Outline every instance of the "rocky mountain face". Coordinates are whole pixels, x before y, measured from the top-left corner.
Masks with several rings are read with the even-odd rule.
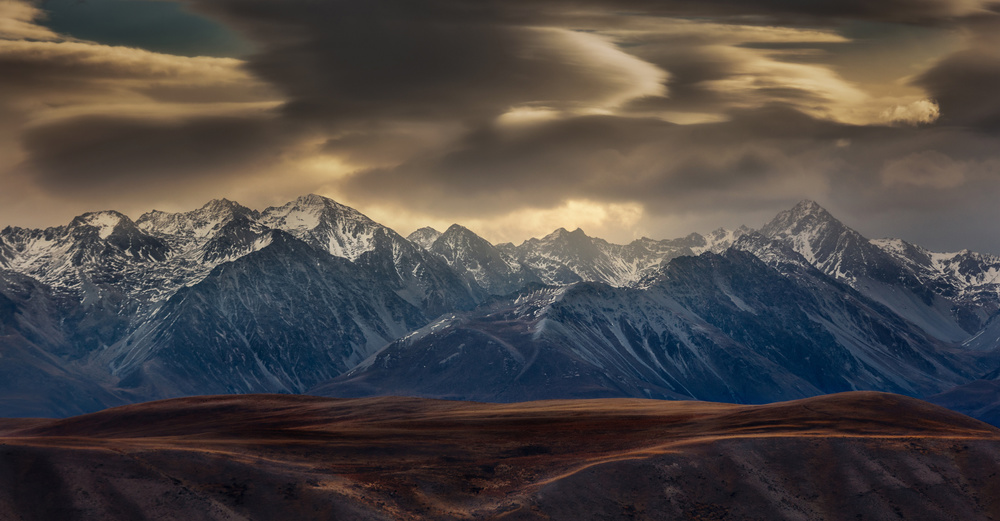
[[[786,246],[799,254],[819,270],[850,285],[867,296],[885,305],[901,316],[938,338],[952,342],[965,340],[981,329],[1000,306],[998,286],[994,279],[1000,268],[1000,258],[966,252],[951,254],[935,254],[898,240],[869,240],[843,224],[814,202],[805,201],[782,213],[760,230],[761,235]]]
[[[540,283],[541,279],[531,270],[509,255],[502,252],[487,241],[465,228],[457,224],[452,226],[444,233],[439,235],[427,249],[443,258],[455,273],[459,274],[472,287],[476,287],[492,295],[504,295],[514,292],[531,283]]]
[[[442,233],[430,227],[424,227],[416,230],[406,237],[408,241],[424,249],[429,249],[436,239],[441,236]]]
[[[557,397],[616,396],[701,399],[753,403],[859,389],[881,390],[921,396],[963,385],[999,367],[1000,258],[966,251],[941,255],[895,239],[868,240],[813,203],[804,201],[755,232],[744,227],[666,240],[640,239],[621,246],[565,228],[521,244],[494,245],[458,224],[443,232],[422,228],[406,238],[355,210],[324,197],[309,195],[260,212],[223,199],[189,212],[148,212],[135,221],[114,211],[87,213],[62,226],[39,230],[7,227],[0,234],[0,371],[8,377],[0,387],[0,415],[66,415],[139,400],[206,393],[313,392],[332,395],[402,394],[504,401]]]
[[[90,338],[85,336],[89,326],[81,323],[87,312],[81,304],[73,299],[53,293],[49,287],[29,277],[8,271],[0,271],[0,411],[9,416],[35,416],[41,413],[56,416],[69,416],[127,402],[106,389],[92,377],[71,364],[85,353],[82,346],[90,345]]]
[[[534,272],[546,284],[566,284],[582,281],[599,282],[618,287],[630,286],[653,274],[672,259],[681,256],[698,254],[707,251],[722,251],[729,247],[735,239],[748,231],[745,227],[732,232],[720,229],[707,236],[692,234],[684,238],[669,240],[638,239],[626,245],[611,244],[601,239],[589,237],[579,228],[571,232],[561,228],[540,239],[531,239],[510,251],[511,255]]]
[[[360,362],[386,343],[427,322],[421,311],[398,296],[387,286],[374,281],[361,268],[342,258],[327,255],[279,230],[268,231],[267,246],[234,261],[216,267],[205,279],[176,293],[157,311],[155,319],[144,324],[98,357],[102,365],[110,368],[120,387],[151,396],[267,392],[300,393],[319,382],[338,375]]]
[[[472,313],[447,317],[395,342],[344,375],[314,390],[318,394],[337,396],[396,394],[492,401],[593,397],[629,397],[678,398],[741,403],[760,403],[856,389],[881,389],[914,395],[938,392],[969,379],[971,372],[961,354],[869,298],[808,266],[783,274],[747,252],[732,249],[722,253],[677,258],[644,288],[616,288],[594,282],[536,289]]]

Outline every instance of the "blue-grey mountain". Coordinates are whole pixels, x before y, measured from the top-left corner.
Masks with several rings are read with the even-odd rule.
[[[349,207],[315,194],[259,211],[221,199],[186,213],[150,212],[135,220],[113,210],[85,214],[62,226],[39,230],[7,227],[0,236],[0,415],[62,416],[140,400],[208,393],[311,392],[332,395],[397,394],[504,401],[557,397],[621,396],[694,399],[754,403],[848,390],[882,390],[923,397],[960,388],[1000,368],[1000,258],[971,252],[935,253],[897,239],[868,240],[808,200],[755,231],[744,227],[664,240],[643,238],[621,246],[565,228],[521,244],[493,244],[458,224],[442,233],[425,227],[406,238]]]

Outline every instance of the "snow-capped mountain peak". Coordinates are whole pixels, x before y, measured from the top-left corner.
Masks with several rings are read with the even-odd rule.
[[[781,212],[771,221],[761,229],[761,233],[772,238],[780,236],[802,235],[804,239],[810,239],[818,234],[828,231],[838,233],[847,228],[826,210],[818,204],[810,200],[805,200],[788,210]]]
[[[71,230],[81,228],[90,228],[95,230],[101,240],[106,239],[124,222],[130,225],[133,224],[129,218],[119,212],[109,210],[107,211],[101,211],[85,213],[75,218],[70,222],[69,227]]]
[[[721,253],[730,247],[741,237],[753,231],[745,225],[741,225],[740,227],[734,230],[719,228],[703,236],[694,233],[683,240],[688,243],[693,242],[694,235],[701,239],[702,245],[691,246],[693,253],[698,254],[708,251],[715,253]]]
[[[531,282],[541,281],[515,259],[509,255],[505,254],[490,243],[470,230],[458,224],[453,224],[431,244],[428,250],[442,257],[448,265],[471,285],[477,286],[489,294],[505,294],[516,290]]]
[[[200,208],[190,211],[173,213],[154,210],[143,214],[137,222],[139,228],[149,233],[171,239],[175,245],[186,241],[204,239],[217,232],[231,220],[241,217],[256,218],[257,212],[227,199],[213,199]]]
[[[355,260],[362,254],[373,249],[376,234],[386,229],[358,211],[325,197],[315,194],[309,194],[278,207],[268,207],[261,215],[261,223],[268,227],[283,230],[304,241],[339,257]]]
[[[411,242],[425,249],[429,249],[436,239],[442,235],[442,233],[431,227],[423,227],[417,230],[416,230],[405,238]]]

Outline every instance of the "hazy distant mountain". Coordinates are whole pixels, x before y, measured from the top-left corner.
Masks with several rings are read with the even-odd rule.
[[[641,238],[623,246],[564,229],[522,243],[494,245],[458,224],[441,233],[426,227],[405,238],[353,209],[315,194],[258,212],[223,198],[186,213],[148,212],[135,222],[115,211],[87,213],[62,226],[40,230],[6,227],[0,234],[0,369],[8,378],[0,387],[0,414],[64,415],[142,399],[214,392],[301,392],[311,387],[328,394],[411,394],[505,400],[563,396],[632,396],[756,402],[855,389],[877,389],[919,395],[953,389],[1000,367],[1000,258],[971,252],[934,253],[896,239],[868,240],[808,200],[781,214],[757,232],[744,227],[663,240]]]
[[[86,336],[96,327],[118,328],[120,324],[101,314],[94,317],[78,301],[55,294],[45,285],[26,276],[8,271],[0,271],[0,411],[7,416],[35,416],[41,414],[60,416],[79,414],[127,402],[106,389],[91,377],[83,373],[73,362],[85,355],[94,340]],[[89,323],[96,319],[103,323],[97,324]]]

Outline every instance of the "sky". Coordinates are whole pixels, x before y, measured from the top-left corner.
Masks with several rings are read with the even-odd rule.
[[[312,192],[332,197],[403,233],[428,225],[442,230],[457,221],[494,242],[523,240],[564,226],[621,243],[640,237],[669,238],[745,224],[755,228],[802,199],[813,199],[868,237],[896,236],[938,251],[964,248],[1000,254],[1000,4],[982,0],[207,0],[0,0],[0,225],[38,227],[64,224],[81,212],[115,208],[135,218],[147,210],[184,211],[221,196],[261,209]]]

